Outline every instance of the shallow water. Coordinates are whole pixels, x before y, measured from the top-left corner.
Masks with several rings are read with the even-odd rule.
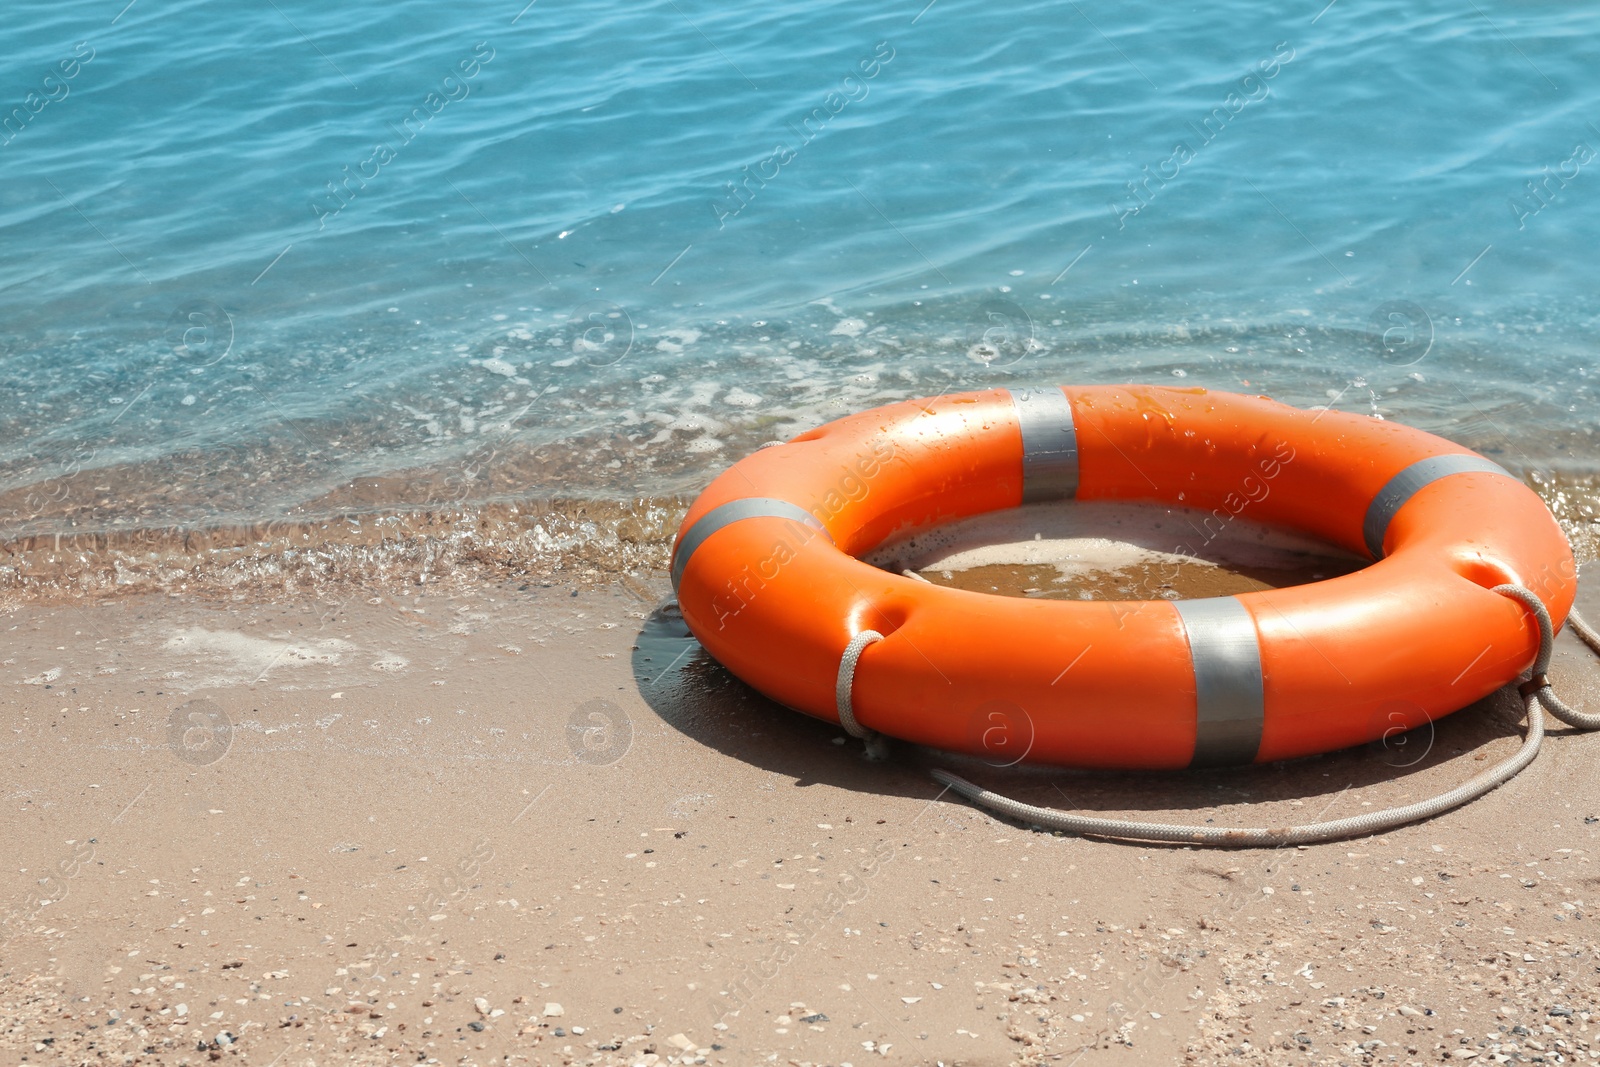
[[[698,3],[313,5],[25,4],[0,27],[12,87],[0,111],[0,397],[0,539],[321,519],[417,508],[596,498],[620,515],[680,498],[750,449],[876,402],[991,385],[1175,380],[1401,419],[1463,442],[1548,485],[1587,486],[1597,463],[1592,252],[1600,241],[1600,91],[1590,74],[1600,13],[1493,5],[1316,3],[1269,16],[1251,6],[914,4],[897,9],[782,3],[753,12]],[[1574,533],[1594,514],[1592,492],[1566,503]]]
[[[1182,507],[1094,501],[1066,504],[1033,504],[1006,511],[979,515],[889,540],[863,557],[869,563],[932,583],[981,592],[1038,599],[1087,600],[1186,599],[1219,596],[1323,580],[1358,570],[1367,562],[1315,537],[1236,518],[1219,528],[1210,513]]]

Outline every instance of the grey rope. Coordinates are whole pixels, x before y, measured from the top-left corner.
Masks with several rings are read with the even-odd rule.
[[[1593,651],[1600,655],[1600,634],[1581,617],[1575,609],[1568,613],[1567,624]]]
[[[840,723],[847,733],[864,741],[868,759],[881,760],[887,757],[887,742],[883,735],[861,726],[854,713],[852,696],[853,682],[859,659],[867,646],[883,640],[883,635],[875,630],[866,629],[859,632],[852,637],[841,658],[835,688],[836,708]]]
[[[1531,591],[1516,585],[1500,585],[1493,590],[1527,605],[1539,625],[1540,645],[1529,682],[1520,687],[1528,720],[1524,743],[1512,757],[1448,792],[1414,804],[1314,824],[1272,828],[1231,828],[1208,825],[1180,825],[1110,819],[1076,814],[1024,804],[982,788],[942,769],[931,770],[934,779],[981,807],[1044,828],[1102,837],[1226,847],[1299,845],[1377,833],[1443,813],[1486,794],[1526,768],[1538,754],[1545,733],[1540,704],[1561,721],[1583,730],[1600,729],[1600,715],[1586,714],[1564,705],[1551,691],[1545,675],[1551,657],[1554,635],[1547,609]]]
[[[1558,719],[1580,730],[1591,731],[1600,730],[1600,714],[1588,714],[1569,707],[1552,692],[1546,676],[1554,645],[1553,627],[1547,610],[1536,595],[1524,587],[1509,584],[1496,587],[1494,591],[1521,601],[1536,618],[1540,634],[1539,652],[1531,671],[1531,680],[1522,687],[1523,695],[1535,694],[1545,709]],[[1588,627],[1579,621],[1583,630]]]

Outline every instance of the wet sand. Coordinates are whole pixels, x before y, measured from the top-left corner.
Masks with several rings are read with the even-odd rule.
[[[31,535],[0,543],[0,607],[156,593],[207,602],[291,603],[320,596],[346,597],[365,590],[404,592],[435,588],[466,590],[481,584],[561,578],[589,586],[618,583],[638,591],[640,579],[667,568],[672,541],[689,502],[672,496],[628,501],[567,499],[478,506],[344,512],[318,519],[290,519],[252,524]]]
[[[6,608],[0,681],[5,709],[0,1040],[6,1063],[166,1063],[909,1064],[1117,1063],[1433,1063],[1465,1055],[1593,1059],[1600,871],[1600,780],[1591,771],[1598,739],[1555,728],[1532,769],[1468,808],[1381,837],[1296,849],[1223,852],[1120,844],[1030,832],[942,795],[926,770],[941,765],[1033,803],[1189,821],[1271,824],[1337,817],[1438,792],[1511,753],[1518,743],[1516,702],[1502,695],[1389,744],[1241,771],[1127,775],[998,768],[903,747],[889,763],[869,763],[837,729],[773,706],[703,658],[670,608],[657,571],[628,586],[533,581],[300,599],[264,607],[148,595]],[[1551,676],[1569,699],[1600,708],[1600,666],[1568,635]],[[1600,617],[1600,575],[1587,568],[1589,614]]]
[[[644,495],[630,499],[562,497],[465,503],[472,493],[439,472],[419,471],[410,479],[353,482],[281,519],[250,523],[187,523],[170,527],[143,525],[132,512],[96,510],[100,503],[137,498],[147,487],[141,483],[40,489],[60,512],[40,512],[34,496],[0,494],[0,515],[52,515],[56,524],[46,532],[0,534],[0,608],[110,596],[157,594],[235,603],[293,603],[320,596],[337,598],[373,590],[396,595],[422,588],[462,591],[505,582],[570,581],[589,587],[620,583],[636,591],[668,566],[673,538],[693,497],[685,495]],[[1600,559],[1600,477],[1590,473],[1550,475],[1533,472],[1527,478],[1561,523],[1579,560]],[[1118,580],[1105,573],[1068,595],[1125,596],[1126,576]],[[1208,536],[1187,531],[1144,544],[1170,550],[1184,543],[1207,549]],[[965,581],[982,591],[1009,592],[1004,586],[970,575]],[[1262,586],[1281,583],[1294,575],[1258,574]],[[1300,573],[1314,575],[1326,569],[1320,560]],[[1045,587],[1028,579],[1013,592]],[[408,493],[396,494],[395,481],[406,484]],[[1197,569],[1185,581],[1206,580]]]
[[[1144,568],[1118,568],[1063,579],[1055,567],[997,564],[949,572],[931,570],[921,572],[930,583],[990,594],[1045,599],[1143,600],[1143,585],[1147,577],[1159,580],[1158,595],[1171,599],[1189,599],[1231,595],[1316,581],[1352,571],[1355,567],[1331,567],[1318,563],[1295,568],[1257,567],[1237,570],[1206,566],[1188,566],[1153,576]]]

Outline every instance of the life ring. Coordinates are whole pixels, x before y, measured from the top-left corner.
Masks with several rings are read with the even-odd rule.
[[[845,706],[862,728],[934,748],[1059,765],[1155,769],[1278,761],[1369,742],[1458,710],[1518,677],[1536,657],[1539,629],[1521,606],[1490,590],[1508,582],[1534,589],[1559,628],[1576,595],[1576,566],[1565,536],[1539,497],[1496,463],[1439,437],[1388,421],[1328,410],[1307,412],[1258,396],[1132,385],[986,391],[907,401],[849,416],[748,456],[715,479],[689,509],[675,543],[671,574],[684,619],[701,644],[735,675],[780,704],[837,723]],[[1153,501],[1305,531],[1375,562],[1355,572],[1311,584],[1196,600],[1068,601],[1000,597],[917,582],[857,559],[891,536],[1025,503],[1068,499]],[[853,674],[839,670],[849,648]]]

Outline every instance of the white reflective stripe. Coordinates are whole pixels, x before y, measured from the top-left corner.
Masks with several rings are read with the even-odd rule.
[[[1453,474],[1473,472],[1490,473],[1513,477],[1504,468],[1481,456],[1473,454],[1455,454],[1430,457],[1411,464],[1392,477],[1372,500],[1365,517],[1363,531],[1366,546],[1374,559],[1383,559],[1383,547],[1388,527],[1394,516],[1419,490],[1437,480]]]
[[[1223,597],[1173,602],[1185,625],[1192,658],[1197,697],[1197,734],[1191,768],[1253,763],[1260,746],[1264,720],[1264,683],[1258,630],[1247,608],[1234,597]]]
[[[693,554],[708,537],[729,524],[750,518],[771,517],[793,520],[828,535],[820,521],[803,508],[789,502],[772,498],[743,498],[717,506],[698,519],[682,538],[674,555],[671,570],[671,583],[676,593],[684,570]]]
[[[1075,495],[1079,479],[1078,445],[1070,401],[1060,388],[1010,390],[1019,421],[1023,444],[1022,503],[1065,499]]]

